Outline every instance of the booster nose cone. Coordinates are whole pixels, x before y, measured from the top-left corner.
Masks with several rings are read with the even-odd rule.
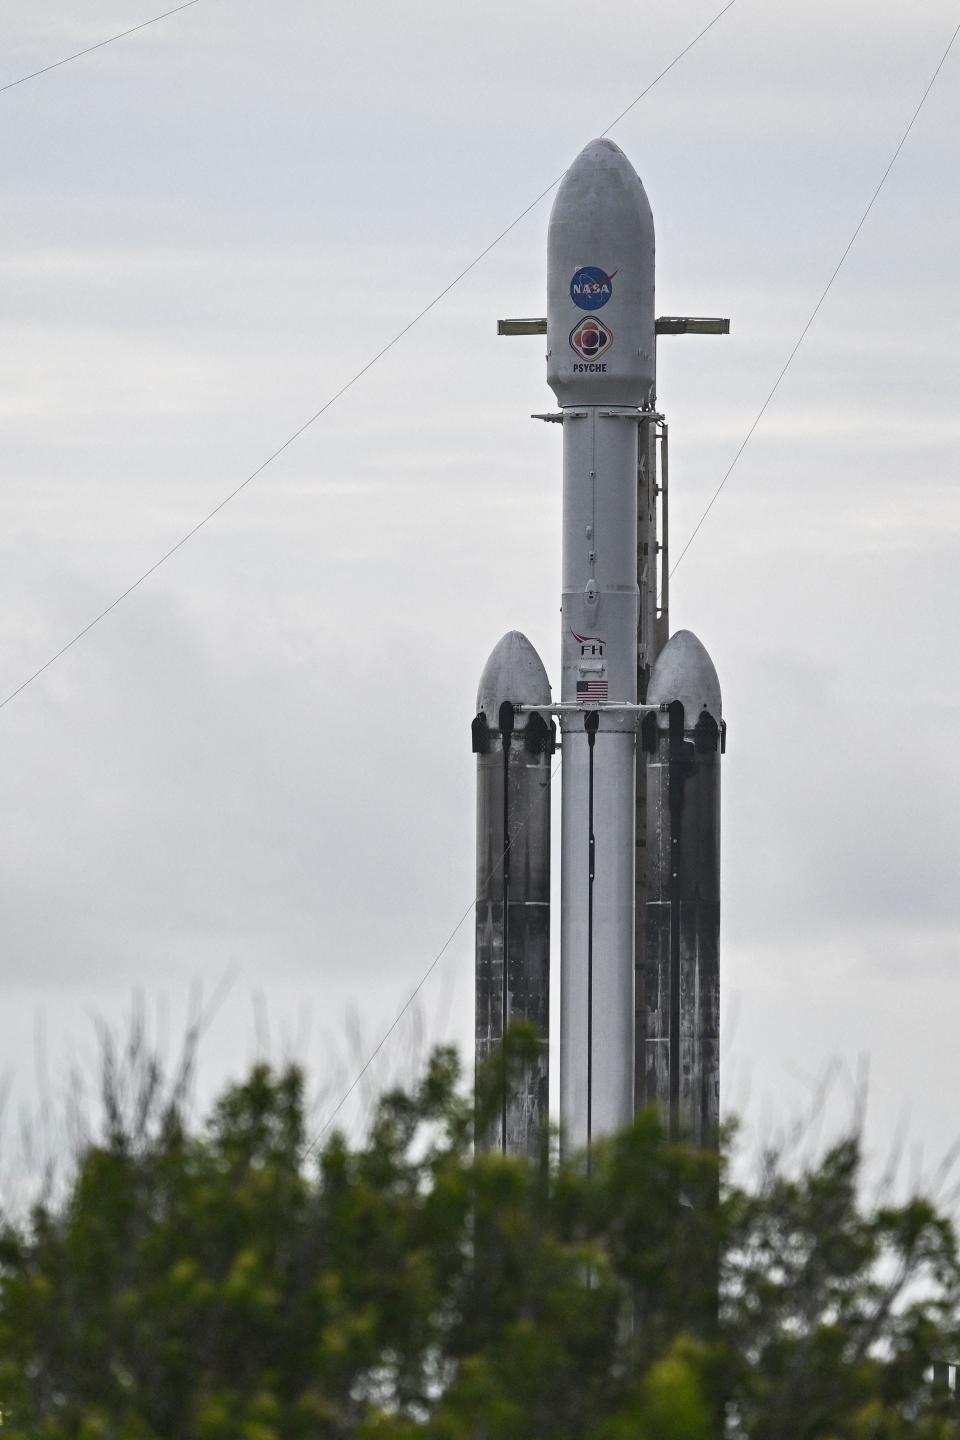
[[[655,242],[652,212],[641,181],[623,151],[609,138],[590,141],[566,172],[553,204],[548,229],[548,380],[561,406],[581,404],[652,405],[655,397],[655,319],[654,308]]]
[[[492,728],[497,726],[500,705],[505,701],[515,704],[548,706],[551,701],[551,690],[546,670],[537,652],[527,637],[519,631],[513,630],[505,634],[491,652],[481,676],[477,697],[477,713],[484,713]],[[519,727],[526,722],[522,714],[518,719]]]
[[[706,649],[695,635],[687,630],[679,630],[669,639],[657,659],[648,684],[647,703],[653,705],[669,704],[678,700],[683,704],[687,723],[691,728],[704,708],[718,724],[721,719],[721,689],[716,669]]]

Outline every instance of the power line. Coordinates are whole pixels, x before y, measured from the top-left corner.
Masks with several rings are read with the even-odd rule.
[[[315,1136],[303,1150],[301,1158],[305,1159],[312,1153],[358,1086],[412,1005],[476,905],[475,897],[460,917],[437,953],[425,970],[393,1020]],[[513,832],[514,841],[522,833],[551,790],[553,782],[561,766],[562,760],[556,763],[549,780],[528,810],[526,815]],[[485,884],[489,884],[503,866],[506,855],[505,851],[491,867],[486,877]]]
[[[736,0],[729,0],[717,13],[670,62],[641,93],[630,102],[601,133],[601,137],[607,135],[675,66],[722,17],[732,7]],[[551,185],[551,189],[563,178],[561,174]]]
[[[524,220],[560,182],[562,174],[553,180],[431,300],[368,361],[246,478],[218,502],[216,506],[185,533],[145,571],[0,702],[0,711],[33,683],[135,591],[185,545],[298,439],[399,342],[509,234]],[[728,0],[725,5],[601,133],[605,135],[655,87],[737,1]],[[192,5],[199,0],[187,0]]]
[[[408,1011],[476,905],[474,897],[462,915],[385,1032],[314,1138],[303,1151],[303,1158],[308,1157],[320,1142],[348,1100],[369,1070],[373,1063]]]
[[[167,11],[95,44],[42,67],[13,81],[0,85],[0,93],[9,90],[113,43],[155,24],[200,2],[200,0],[185,0],[185,2]]]
[[[691,546],[757,428],[827,297],[880,194],[960,33],[959,23],[951,37],[892,155],[874,191],[815,306],[811,312],[776,379],[722,478],[668,574],[672,577]]]

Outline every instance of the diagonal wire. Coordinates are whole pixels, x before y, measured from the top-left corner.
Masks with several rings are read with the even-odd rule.
[[[401,1022],[475,907],[476,900],[472,899],[443,944],[432,960],[390,1024],[318,1132],[302,1152],[302,1158],[307,1158],[317,1146],[373,1064],[377,1057]]]
[[[960,32],[958,23],[873,193],[835,267],[824,289],[810,314],[778,375],[722,478],[716,488],[668,574],[673,576],[703,525],[767,410],[826,299],[876,202],[911,132]]]
[[[25,690],[134,592],[209,523],[269,466],[293,444],[432,310],[508,235],[538,206],[563,178],[562,174],[554,179],[430,301],[252,472],[185,533],[146,570],[41,665],[0,701],[0,711]],[[737,1],[728,1],[710,21],[601,133],[605,135],[656,86]]]
[[[646,87],[643,91],[630,102],[601,133],[601,137],[607,135],[676,65],[713,27],[737,0],[729,0],[714,16]],[[548,188],[552,189],[563,178],[561,174]]]
[[[200,0],[184,0],[184,3],[130,28],[56,61],[46,65],[35,71],[0,86],[0,93],[14,88],[51,71],[155,24],[200,2]]]
[[[317,1133],[300,1154],[304,1160],[314,1151],[407,1013],[478,902],[473,898],[401,1007],[397,1014]],[[557,763],[541,793],[534,801],[518,826],[513,830],[510,845],[521,835],[552,789],[552,785],[562,763],[562,758]],[[484,882],[484,886],[494,879],[504,863],[507,851],[506,846],[502,855],[490,868]]]

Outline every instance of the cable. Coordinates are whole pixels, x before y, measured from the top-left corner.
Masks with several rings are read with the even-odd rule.
[[[701,515],[669,573],[671,579],[704,523],[775,395],[790,366],[828,295],[885,184],[887,179],[907,140],[960,32],[958,23],[914,112],[896,147],[886,168],[836,266],[777,377],[721,480]]]
[[[495,248],[560,183],[562,174],[553,180],[431,300],[367,362],[265,460],[120,594],[0,702],[0,711],[17,697],[135,591],[218,514],[329,409],[381,359]],[[679,61],[717,22],[737,0],[728,1],[714,17],[601,133],[605,135],[660,82]],[[199,0],[187,0],[192,5]]]
[[[31,80],[133,34],[200,2],[200,0],[185,0],[185,2],[148,20],[32,72],[6,84],[0,85],[0,93],[16,87]]]
[[[302,1151],[301,1159],[306,1159],[316,1148],[332,1124],[412,1005],[476,905],[475,896],[458,921],[375,1047],[316,1135]],[[513,834],[515,840],[523,832],[533,815],[551,791],[553,782],[560,768],[562,758],[554,768],[547,783]],[[485,884],[489,884],[503,864],[507,853],[506,847],[499,860],[492,865],[487,875]]]
[[[605,137],[669,72],[722,17],[737,0],[729,0],[722,8],[693,38],[636,98],[629,103],[600,134]],[[559,183],[560,175],[550,188]]]
[[[312,1153],[365,1075],[409,1009],[476,905],[474,898],[456,924],[441,948],[433,959],[385,1032],[317,1134],[304,1150],[302,1158],[306,1158]]]

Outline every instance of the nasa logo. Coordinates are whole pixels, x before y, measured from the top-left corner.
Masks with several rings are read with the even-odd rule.
[[[612,281],[617,271],[610,274],[595,266],[584,266],[576,271],[570,282],[570,295],[573,302],[578,308],[588,311],[594,311],[603,307],[612,298]]]
[[[592,361],[604,354],[612,347],[613,339],[612,333],[599,319],[582,319],[570,332],[569,343],[574,352],[586,361]]]

